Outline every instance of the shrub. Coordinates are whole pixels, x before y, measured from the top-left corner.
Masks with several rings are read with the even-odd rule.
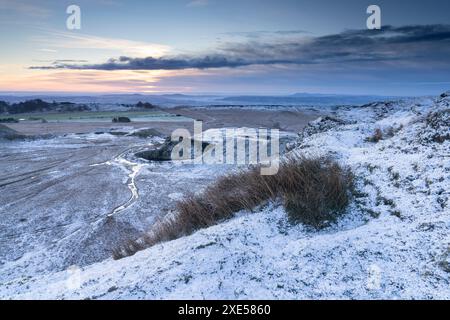
[[[243,210],[253,210],[270,200],[281,199],[291,222],[304,224],[316,228],[322,228],[330,222],[335,220],[348,204],[353,179],[349,170],[343,168],[335,162],[327,158],[315,158],[291,157],[284,160],[280,165],[278,174],[271,176],[260,175],[260,168],[256,167],[221,177],[213,184],[208,187],[199,195],[190,195],[176,204],[176,213],[156,223],[149,232],[139,239],[128,243],[114,250],[113,257],[117,259],[134,254],[135,252],[162,242],[171,240],[191,234],[197,230],[211,226],[230,218],[237,212]]]

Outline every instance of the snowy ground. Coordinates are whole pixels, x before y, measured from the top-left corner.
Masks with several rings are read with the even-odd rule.
[[[290,225],[281,206],[275,202],[255,213],[241,212],[232,220],[198,232],[190,236],[156,246],[119,261],[107,259],[100,262],[66,270],[19,277],[3,277],[5,266],[1,267],[0,298],[115,299],[189,299],[193,298],[254,299],[331,299],[450,299],[450,139],[450,97],[440,97],[435,99],[414,99],[390,103],[379,103],[357,108],[339,108],[334,110],[331,118],[318,119],[305,129],[292,152],[331,155],[343,164],[351,167],[357,178],[357,191],[347,213],[337,224],[319,232]],[[365,141],[379,128],[385,137],[377,143]],[[151,183],[151,179],[141,178],[141,186]]]
[[[0,283],[14,279],[22,279],[42,274],[64,270],[73,265],[84,266],[101,261],[111,256],[112,250],[121,242],[138,237],[145,230],[150,227],[157,218],[167,213],[175,201],[195,185],[202,186],[210,182],[226,168],[208,167],[176,166],[170,163],[148,163],[135,157],[134,152],[158,142],[161,138],[142,139],[135,137],[118,137],[108,134],[88,134],[70,135],[44,140],[13,142],[0,142],[0,278]]]

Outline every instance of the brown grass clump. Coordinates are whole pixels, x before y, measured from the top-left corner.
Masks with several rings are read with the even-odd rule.
[[[366,138],[366,142],[369,142],[376,143],[383,139],[383,133],[381,129],[377,128],[372,136]]]
[[[304,159],[298,164],[295,159],[289,159],[281,172],[280,180],[281,184],[281,195],[290,220],[295,223],[300,223],[317,228],[321,228],[325,226],[330,222],[335,221],[338,216],[345,208],[349,201],[349,192],[353,187],[353,179],[351,173],[347,170],[343,169],[339,164],[328,159]]]
[[[176,204],[176,213],[155,224],[148,233],[136,241],[131,241],[114,251],[113,256],[116,259],[131,255],[138,251],[162,242],[168,241],[191,234],[197,230],[212,226],[231,217],[237,212],[243,210],[252,210],[266,203],[270,200],[281,199],[291,222],[304,224],[316,228],[321,228],[337,218],[347,205],[349,200],[349,191],[352,187],[352,176],[349,170],[344,169],[337,163],[327,158],[313,158],[291,157],[281,162],[278,174],[271,176],[262,176],[258,167],[224,176],[220,178],[199,195],[191,195]]]

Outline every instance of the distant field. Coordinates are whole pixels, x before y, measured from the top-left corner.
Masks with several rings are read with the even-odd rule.
[[[114,117],[127,117],[131,119],[131,121],[137,122],[160,121],[191,121],[192,119],[183,116],[179,116],[161,111],[126,111],[122,112],[106,111],[100,111],[98,112],[91,111],[87,112],[77,112],[55,113],[33,113],[9,115],[6,117],[16,119],[22,121],[40,121],[44,120],[50,122],[111,122]]]

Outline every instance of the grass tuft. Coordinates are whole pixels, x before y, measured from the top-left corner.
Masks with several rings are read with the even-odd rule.
[[[233,217],[235,213],[244,210],[253,210],[271,200],[281,199],[291,222],[300,223],[319,229],[334,221],[343,212],[349,201],[349,196],[353,187],[353,178],[351,172],[328,158],[308,158],[293,156],[284,160],[280,165],[278,173],[272,176],[264,176],[260,174],[260,168],[256,167],[224,176],[220,178],[203,192],[197,195],[192,194],[177,203],[176,212],[155,223],[151,230],[138,240],[129,242],[114,250],[113,257],[117,259],[132,255],[136,252],[162,242],[173,240],[183,236],[189,235],[200,229],[210,227]]]

